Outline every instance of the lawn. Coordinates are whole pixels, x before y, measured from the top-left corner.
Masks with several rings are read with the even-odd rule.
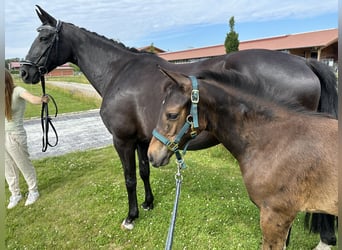
[[[111,146],[105,148],[71,153],[63,156],[47,158],[33,161],[37,171],[41,197],[33,206],[25,207],[23,201],[12,210],[7,210],[6,223],[6,245],[8,249],[164,249],[175,196],[175,178],[176,166],[173,159],[168,166],[160,168],[151,168],[151,182],[155,197],[155,208],[150,211],[140,210],[140,217],[136,220],[135,227],[132,231],[121,230],[120,225],[128,212],[127,195],[120,160]],[[185,158],[188,167],[182,171],[183,180],[174,237],[173,249],[259,249],[261,241],[258,210],[248,198],[237,162],[221,145],[206,150],[188,152]],[[291,236],[290,249],[311,249],[319,242],[319,236],[310,234],[303,228],[304,214],[299,214],[295,221]],[[51,94],[54,90],[63,96],[56,98],[59,104],[65,102],[69,107],[71,99],[86,105],[82,98],[66,96],[66,93],[51,89]],[[144,198],[143,182],[138,178],[138,199],[141,204]],[[26,85],[30,91],[40,91],[38,86]],[[21,177],[21,186],[23,193],[28,188]],[[9,199],[9,193],[6,185],[6,198]]]
[[[174,163],[159,169],[151,168],[151,182],[155,197],[155,208],[151,211],[140,210],[140,218],[137,220],[133,231],[124,231],[119,227],[127,212],[127,198],[120,160],[112,147],[82,152],[71,153],[64,156],[48,158],[34,161],[38,176],[41,197],[32,207],[24,207],[24,201],[13,209],[7,211],[6,224],[7,235],[6,242],[8,249],[163,249],[164,247],[174,201],[175,189],[174,175],[176,170]],[[186,155],[187,169],[183,170],[183,181],[174,238],[174,249],[258,249],[262,240],[258,222],[258,210],[248,199],[237,163],[221,145],[206,150],[190,152]],[[303,229],[303,213],[296,220],[292,233],[291,246],[287,249],[312,249],[319,240],[319,236],[310,234]],[[142,180],[138,181],[138,199],[142,204],[144,194]],[[21,178],[22,191],[26,191],[26,185]],[[9,197],[7,187],[5,196]]]
[[[52,96],[55,100],[57,104],[59,114],[71,112],[82,111],[99,108],[101,103],[100,100],[86,97],[79,94],[76,94],[71,91],[65,90],[53,86],[46,83],[46,93]],[[41,112],[41,105],[34,105],[27,102],[26,107],[25,118],[39,117]],[[42,94],[41,84],[31,85],[33,84],[26,84],[20,81],[16,80],[15,84],[23,87],[31,93],[36,95],[41,96]],[[49,104],[49,113],[52,115],[55,111],[52,101]]]

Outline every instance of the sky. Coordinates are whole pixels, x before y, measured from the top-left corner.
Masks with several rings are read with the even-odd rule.
[[[305,1],[291,0],[260,0],[256,1],[242,0],[138,0],[91,0],[38,0],[12,1],[6,0],[5,5],[5,58],[24,58],[37,34],[36,29],[41,23],[35,11],[35,5],[38,5],[55,18],[75,25],[119,41],[130,47],[138,48],[152,45],[166,51],[176,51],[209,46],[223,44],[226,36],[229,31],[229,19],[234,15],[235,23],[235,30],[239,35],[239,42],[243,41],[281,35],[306,32],[334,28],[338,28],[338,0],[309,0]]]

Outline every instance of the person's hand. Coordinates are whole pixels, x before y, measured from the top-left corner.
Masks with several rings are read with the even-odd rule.
[[[49,101],[50,100],[48,95],[43,95],[41,99],[43,101],[41,102],[48,103]]]

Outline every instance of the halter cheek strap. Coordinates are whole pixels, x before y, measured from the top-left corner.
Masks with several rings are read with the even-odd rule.
[[[24,60],[19,63],[22,65],[27,65],[37,67],[40,74],[41,75],[48,73],[48,71],[46,67],[47,62],[48,62],[51,51],[54,46],[58,52],[59,32],[61,28],[62,24],[63,23],[59,20],[58,20],[55,28],[49,25],[42,25],[36,29],[39,32],[43,30],[47,30],[54,31],[54,36],[50,44],[38,58],[34,61],[28,60]],[[40,63],[41,59],[46,55],[46,59],[44,63]]]
[[[199,94],[198,83],[196,77],[192,76],[189,76],[190,79],[192,83],[191,101],[192,103],[190,113],[191,114],[193,118],[193,122],[194,128],[198,128],[199,127],[198,118],[198,112]]]
[[[57,105],[54,99],[51,95],[46,94],[45,89],[45,80],[44,75],[49,72],[46,67],[51,51],[54,46],[56,47],[56,51],[58,51],[58,47],[59,37],[58,35],[62,25],[62,22],[58,20],[55,28],[49,25],[43,25],[37,28],[38,33],[43,30],[47,30],[54,31],[54,36],[50,44],[41,55],[34,62],[29,60],[25,60],[20,62],[21,65],[27,65],[35,67],[38,69],[40,76],[41,84],[42,88],[43,96],[48,95],[53,102],[55,109],[55,117],[57,116],[58,110]],[[58,143],[58,135],[56,130],[53,124],[52,125],[52,120],[49,114],[48,103],[43,102],[41,112],[41,124],[43,132],[42,142],[43,146],[42,147],[42,152],[46,151],[48,146],[55,147]],[[55,143],[51,144],[49,140],[49,131],[50,125],[55,135]],[[46,59],[44,63],[40,65],[40,62],[44,55],[46,55]]]
[[[156,138],[162,143],[168,147],[168,149],[174,152],[177,160],[178,164],[180,164],[182,168],[185,168],[185,164],[181,154],[179,151],[179,143],[183,137],[188,131],[190,128],[191,139],[195,138],[198,135],[195,129],[199,127],[198,116],[198,108],[199,96],[198,83],[196,77],[192,76],[189,76],[192,84],[191,100],[191,104],[190,113],[187,117],[185,123],[177,135],[174,141],[171,141],[167,138],[162,135],[155,129],[153,130],[152,135]],[[183,150],[184,155],[189,144],[190,139],[186,144]]]

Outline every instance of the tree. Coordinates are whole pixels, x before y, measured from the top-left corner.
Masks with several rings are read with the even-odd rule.
[[[149,50],[149,52],[154,53],[155,53],[155,48],[153,43],[151,43]]]
[[[234,30],[235,21],[234,20],[234,16],[232,16],[229,21],[230,31],[231,32],[227,33],[224,45],[225,45],[226,53],[233,52],[233,51],[237,51],[239,50],[239,46],[238,33],[237,34]]]
[[[81,72],[80,68],[78,68],[80,67],[75,64],[71,63],[69,63],[69,66],[73,68],[75,72]]]

